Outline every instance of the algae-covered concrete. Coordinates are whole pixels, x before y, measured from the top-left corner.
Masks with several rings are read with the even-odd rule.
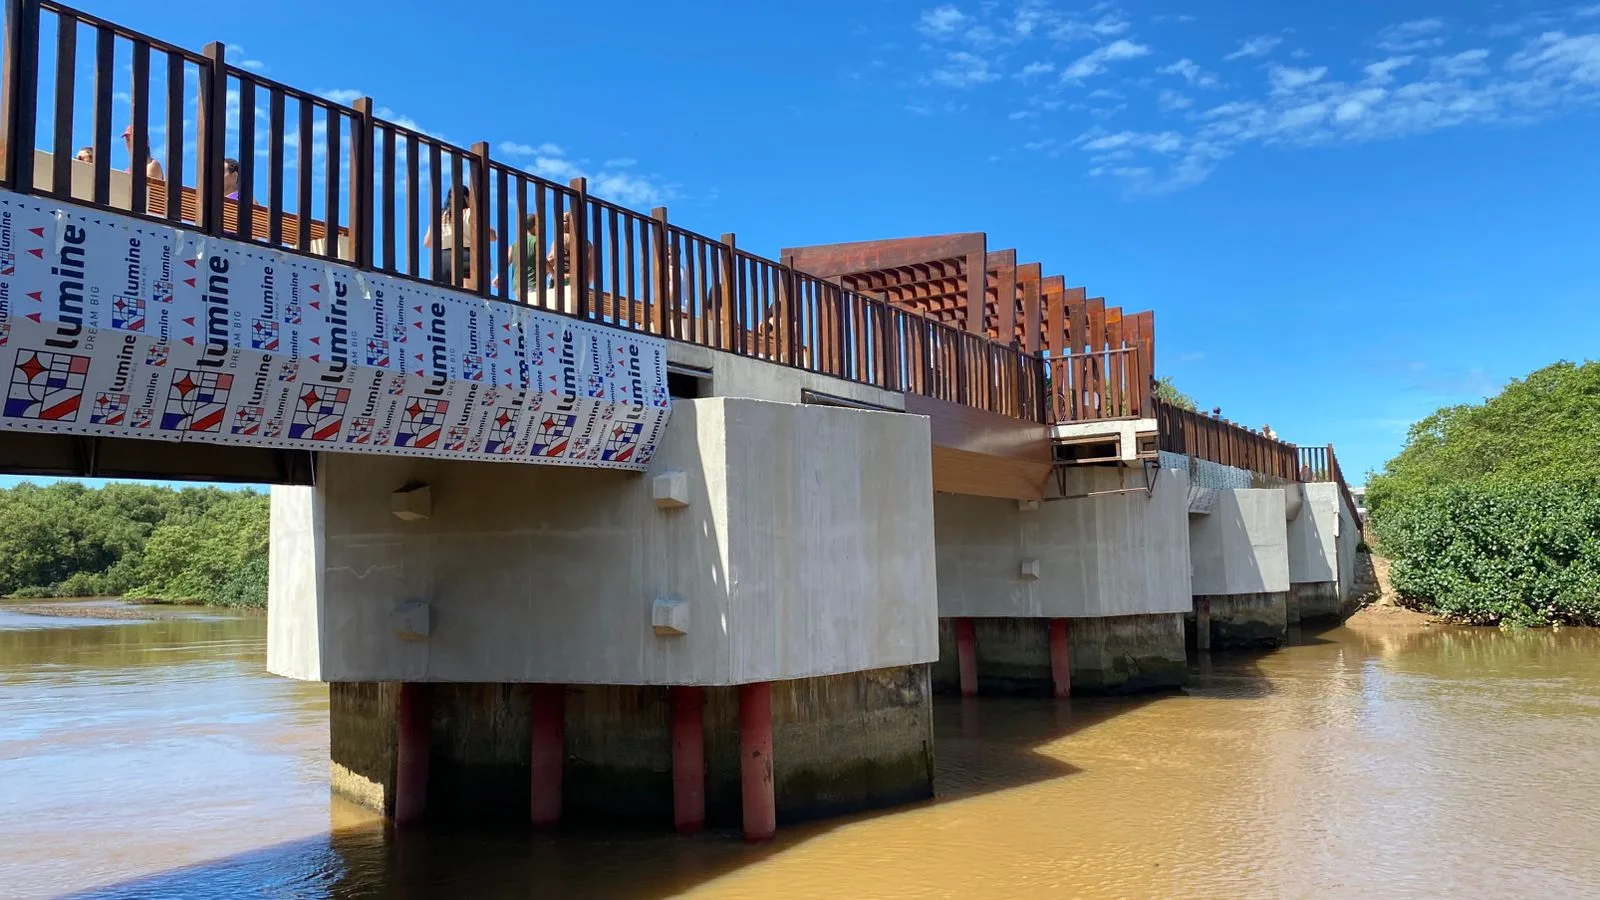
[[[729,685],[918,664],[936,659],[936,597],[928,420],[903,414],[725,398],[678,401],[650,472],[645,475],[564,467],[323,454],[315,487],[273,488],[268,668],[275,673],[308,680]],[[428,518],[406,521],[391,514],[391,493],[414,483],[431,486]],[[652,493],[652,475],[684,472],[687,507],[658,508]],[[678,631],[658,631],[651,613],[658,601],[681,604],[688,614]]]
[[[932,718],[927,666],[917,665],[773,683],[773,780],[780,824],[932,797]],[[661,686],[569,685],[564,689],[563,821],[672,825],[672,773],[669,688]],[[531,685],[470,683],[430,685],[432,714],[427,817],[431,820],[526,822],[531,784]],[[338,682],[329,686],[335,791],[375,810],[393,812],[396,685]],[[707,822],[715,827],[738,827],[741,816],[737,687],[707,689],[704,717]]]
[[[1306,622],[1339,618],[1346,613],[1339,582],[1331,581],[1293,584],[1289,593],[1289,600],[1295,611],[1294,621]]]
[[[1196,596],[1195,603],[1208,605],[1210,613],[1210,650],[1224,650],[1274,649],[1282,645],[1286,639],[1288,624],[1288,591],[1271,593]],[[1189,628],[1194,628],[1195,615],[1188,617]]]
[[[1188,679],[1182,613],[1079,618],[1067,620],[1071,689],[1074,694],[1124,694],[1182,686]],[[1053,689],[1048,629],[1050,620],[1037,618],[974,618],[979,694],[1049,696]],[[934,689],[945,694],[959,691],[955,619],[940,619],[940,660],[932,666]]]
[[[1180,687],[1188,682],[1188,668],[1184,639],[1183,613],[1075,619],[1069,622],[1070,669],[1074,694],[1120,694]]]
[[[397,756],[398,713],[400,686],[395,683],[342,683],[329,685],[330,788],[333,792],[371,809],[392,817],[394,810]]]

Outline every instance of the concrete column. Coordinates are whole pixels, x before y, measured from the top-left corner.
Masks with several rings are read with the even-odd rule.
[[[970,697],[977,696],[978,689],[975,628],[970,618],[962,617],[955,620],[960,686],[962,696]]]
[[[397,826],[413,826],[421,823],[426,813],[429,756],[431,737],[431,701],[429,684],[406,682],[400,688],[397,721],[397,766],[393,815]]]
[[[776,809],[772,754],[772,714],[771,683],[761,682],[741,685],[739,689],[739,718],[743,828],[746,842],[768,841],[775,835]]]
[[[531,768],[530,821],[535,828],[550,828],[559,824],[562,812],[562,781],[563,775],[565,684],[535,684],[532,691],[531,728]]]
[[[696,686],[675,686],[670,689],[672,712],[672,776],[674,828],[681,833],[699,832],[705,826],[705,815],[704,688]]]
[[[1209,598],[1195,598],[1195,639],[1196,649],[1200,651],[1209,651],[1211,644],[1211,614]]]
[[[1049,644],[1051,663],[1051,669],[1055,698],[1066,698],[1071,696],[1071,679],[1069,645],[1068,620],[1064,618],[1054,618],[1049,621]]]

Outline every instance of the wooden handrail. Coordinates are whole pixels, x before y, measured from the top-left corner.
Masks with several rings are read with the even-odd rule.
[[[590,197],[582,179],[561,186],[490,158],[486,143],[464,149],[372,115],[370,101],[344,106],[229,65],[222,43],[193,54],[49,0],[12,0],[7,44],[24,50],[8,55],[5,129],[0,144],[47,151],[45,170],[35,173],[36,154],[6,154],[5,185],[11,190],[89,205],[321,259],[339,258],[378,273],[477,292],[490,298],[521,303],[503,246],[524,233],[524,216],[537,213],[535,282],[558,284],[559,299],[523,288],[538,304],[571,315],[894,391],[922,394],[1032,421],[1045,421],[1045,363],[1038,355],[904,311],[886,302],[745,252],[729,234],[718,240],[668,223],[664,208],[647,216]],[[132,43],[131,119],[137,172],[112,173],[115,63],[127,43]],[[248,113],[238,132],[241,201],[222,196],[228,101],[234,81]],[[163,101],[173,123],[195,108],[193,128],[171,129],[160,149],[141,134]],[[73,162],[78,112],[90,112],[94,123],[93,162]],[[90,79],[76,77],[78,26],[93,32],[94,66]],[[55,67],[53,114],[41,120],[36,89],[43,66]],[[572,237],[555,241],[554,267],[545,267],[544,251],[570,214]],[[165,67],[165,95],[152,97],[152,75]],[[442,225],[457,222],[449,255],[442,250]],[[75,165],[89,169],[89,190],[76,189]],[[126,177],[126,197],[113,198],[111,184]],[[201,186],[180,184],[185,171],[198,173]],[[177,187],[163,181],[146,161],[157,163]],[[1146,362],[1131,382],[1142,386],[1150,368]],[[40,24],[41,11],[57,18],[48,31]],[[345,199],[349,205],[348,228],[339,221]],[[1148,357],[1147,335],[1134,355]]]

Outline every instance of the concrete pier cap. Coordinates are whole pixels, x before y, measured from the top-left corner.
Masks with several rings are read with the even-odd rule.
[[[1189,534],[1192,565],[1191,590],[1195,597],[1195,646],[1218,650],[1277,647],[1287,635],[1290,583],[1289,524],[1286,513],[1286,490],[1282,487],[1244,488],[1216,487],[1209,515],[1190,516]]]
[[[726,685],[821,676],[930,662],[937,657],[935,565],[928,420],[899,413],[720,397],[678,401],[648,475],[545,466],[320,455],[315,486],[273,488],[268,668],[285,677],[327,681],[537,682],[636,685]],[[391,513],[397,489],[429,485],[428,517],[402,520]],[[425,625],[394,626],[399,603],[426,602]]]
[[[940,661],[933,671],[934,688],[970,693],[1111,693],[1175,687],[1187,681],[1182,618],[1191,606],[1188,528],[1189,472],[1113,465],[1071,468],[1052,480],[1043,502],[1027,503],[963,495],[937,494],[934,500],[941,648]]]

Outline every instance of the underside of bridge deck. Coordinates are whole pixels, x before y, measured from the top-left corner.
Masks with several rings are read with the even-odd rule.
[[[236,447],[127,438],[96,437],[54,433],[31,433],[0,430],[0,473],[13,475],[206,481],[236,483],[302,485],[312,484],[312,451],[294,449]]]

